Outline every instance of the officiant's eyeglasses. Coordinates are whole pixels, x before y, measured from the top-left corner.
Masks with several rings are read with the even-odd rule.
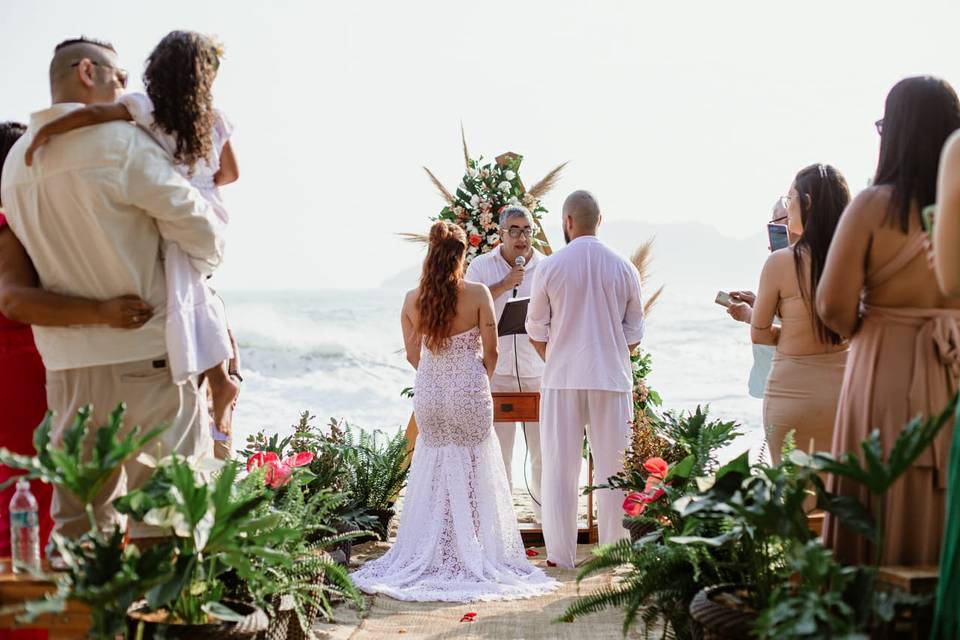
[[[511,227],[507,231],[510,237],[515,239],[520,237],[521,235],[527,238],[532,237],[533,231],[530,227],[525,228]]]
[[[127,87],[128,79],[128,74],[127,70],[113,66],[108,64],[90,60],[91,65],[111,69],[115,72],[115,76],[121,87],[125,89]],[[76,67],[81,64],[82,60],[74,62],[69,66]]]

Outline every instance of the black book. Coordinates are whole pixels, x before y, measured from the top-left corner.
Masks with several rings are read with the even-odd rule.
[[[521,297],[508,299],[498,324],[498,336],[504,336],[526,334],[525,324],[528,306],[530,301],[530,297]]]

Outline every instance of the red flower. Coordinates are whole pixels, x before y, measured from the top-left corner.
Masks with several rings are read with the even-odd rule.
[[[669,469],[668,463],[660,457],[653,457],[644,462],[644,469],[653,476],[661,480],[665,479],[668,473]]]
[[[628,516],[635,517],[642,514],[646,506],[642,493],[632,492],[626,496],[623,505],[623,510]]]
[[[311,452],[299,452],[290,456],[289,456],[283,460],[283,464],[292,467],[300,467],[308,465],[313,461],[315,455]]]
[[[270,452],[258,452],[249,457],[247,464],[247,471],[249,472],[253,469],[258,468],[272,462],[280,462],[277,454]]]
[[[480,235],[474,234],[470,234],[469,241],[470,245],[476,247],[481,243],[482,239]]]
[[[266,467],[264,481],[266,485],[276,489],[285,485],[292,475],[294,469],[311,463],[315,455],[310,452],[299,452],[287,457],[281,462],[276,454],[272,452],[258,452],[249,458],[247,464],[247,471],[261,467]]]

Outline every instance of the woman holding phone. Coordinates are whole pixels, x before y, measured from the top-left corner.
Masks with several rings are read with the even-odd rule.
[[[829,450],[847,355],[847,345],[841,336],[824,325],[816,315],[816,293],[832,238],[840,217],[850,198],[847,183],[839,171],[830,165],[814,164],[798,172],[785,199],[788,229],[797,239],[793,245],[773,252],[764,266],[751,319],[751,338],[755,344],[776,345],[776,351],[764,395],[763,409],[765,430],[771,457],[774,463],[779,463],[786,434],[793,431],[796,447],[802,450]],[[780,326],[774,325],[774,316],[780,317]]]
[[[947,138],[960,127],[960,101],[951,85],[940,79],[927,76],[902,79],[887,95],[883,120],[876,122],[881,138],[878,164],[873,184],[854,199],[841,219],[817,293],[818,310],[825,324],[838,334],[851,337],[851,352],[840,401],[832,450],[835,456],[858,451],[860,442],[877,429],[882,449],[889,451],[906,423],[917,415],[936,416],[956,392],[960,370],[960,299],[943,294],[926,257],[922,210],[935,202],[939,156]],[[827,515],[824,538],[838,560],[846,564],[931,565],[938,563],[943,533],[948,453],[953,432],[952,424],[941,431],[933,443],[884,495],[882,509],[872,515],[881,518],[886,540],[881,558],[874,558],[873,544]],[[856,499],[873,511],[875,502],[862,484],[832,476],[827,485],[832,492]]]

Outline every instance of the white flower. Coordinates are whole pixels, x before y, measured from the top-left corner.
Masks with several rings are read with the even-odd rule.
[[[478,251],[477,247],[471,246],[468,251],[470,255],[476,255]]]
[[[472,168],[467,168],[467,173],[471,178],[475,179],[479,176],[479,172],[476,169]]]
[[[504,174],[504,176],[507,180],[512,181],[516,178],[516,176],[515,172],[511,170],[507,170]]]
[[[518,206],[520,203],[519,199],[515,196],[512,196],[509,201],[509,204],[514,206]]]
[[[469,192],[467,188],[464,183],[465,182],[461,182],[458,186],[458,189],[464,192],[464,193],[468,193]]]
[[[504,181],[498,185],[498,189],[504,192],[508,192],[511,190],[512,186],[510,182]]]
[[[480,201],[480,197],[478,195],[474,194],[470,199],[470,203],[472,207],[477,207]]]
[[[475,225],[474,225],[472,221],[468,221],[465,226],[465,230],[470,234],[475,234],[477,233],[477,229]]]
[[[489,234],[486,238],[487,244],[488,242],[491,246],[492,245],[497,241],[498,237],[496,233],[491,233],[493,234]]]

